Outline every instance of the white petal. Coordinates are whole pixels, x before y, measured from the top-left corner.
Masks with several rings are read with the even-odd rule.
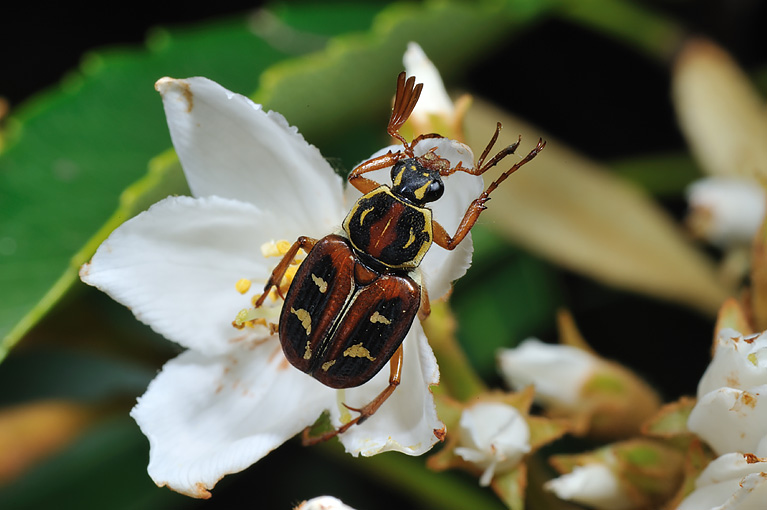
[[[687,189],[687,197],[691,211],[689,218],[692,228],[700,235],[717,246],[726,247],[733,245],[749,245],[765,217],[765,196],[763,187],[756,180],[730,177],[710,177],[696,181]]]
[[[411,455],[422,455],[438,442],[435,431],[445,428],[436,413],[435,405],[429,386],[439,382],[439,373],[435,358],[421,327],[417,320],[404,342],[404,363],[400,385],[375,414],[362,424],[351,428],[339,437],[348,452],[354,455],[370,456],[387,451],[397,451]],[[358,409],[371,401],[388,385],[389,371],[387,366],[369,382],[361,387],[339,391],[338,400]],[[330,413],[334,424],[340,424],[340,412],[338,404]]]
[[[455,453],[467,461],[475,463],[484,472],[480,479],[480,485],[488,486],[495,472],[510,470],[515,467],[525,454],[531,450],[529,427],[520,412],[512,406],[496,402],[480,402],[463,410],[461,415],[459,447],[455,449]]]
[[[346,505],[341,501],[336,498],[329,496],[320,496],[304,502],[298,506],[295,510],[354,510],[354,509]]]
[[[767,334],[745,338],[738,332],[728,327],[719,332],[713,359],[707,368],[698,385],[698,398],[720,387],[729,387],[739,389],[744,389],[767,383]]]
[[[334,402],[334,392],[308,376],[290,366],[282,354],[279,342],[274,338],[251,349],[242,349],[230,355],[207,357],[193,351],[187,351],[165,365],[131,413],[150,442],[149,474],[159,486],[167,485],[174,490],[195,497],[209,497],[209,491],[223,475],[243,470],[315,421],[322,411]]]
[[[730,453],[721,456],[711,462],[696,480],[696,488],[680,505],[676,510],[729,510],[762,509],[767,497],[767,462],[756,462],[739,453]]]
[[[454,106],[447,93],[438,70],[428,58],[420,46],[414,42],[410,42],[404,55],[403,62],[408,76],[415,76],[417,82],[423,84],[423,89],[418,102],[411,116],[416,117],[432,114],[454,115]]]
[[[602,464],[591,464],[583,466],[576,467],[572,472],[551,480],[545,484],[544,488],[555,493],[559,498],[590,506],[596,509],[615,510],[629,509],[634,507],[626,493],[622,488],[615,474],[606,466]]]
[[[544,404],[561,406],[571,408],[579,404],[582,385],[594,372],[599,362],[597,358],[585,351],[572,346],[548,344],[532,338],[524,341],[515,349],[500,349],[497,356],[502,375],[514,390],[520,390],[529,385],[535,385],[536,400]]]
[[[709,444],[717,454],[733,452],[742,452],[747,453],[756,451],[760,441],[767,433],[767,384],[744,391],[731,388],[720,388],[705,395],[699,399],[688,418],[688,428]]]
[[[308,144],[295,128],[276,112],[266,113],[246,97],[233,93],[206,78],[191,78],[184,80],[162,78],[155,86],[162,95],[171,136],[191,189],[196,196],[216,195],[253,203],[265,210],[277,211],[305,228],[305,235],[319,237],[329,232],[343,220],[342,199],[342,182],[316,148]]]
[[[270,213],[260,211],[250,204],[214,197],[196,199],[188,197],[171,197],[160,202],[116,229],[98,249],[91,262],[81,268],[81,277],[84,282],[97,287],[131,309],[136,316],[166,338],[204,353],[219,354],[231,349],[239,341],[248,339],[247,330],[237,330],[231,324],[238,312],[250,305],[249,298],[235,291],[235,284],[241,277],[254,281],[252,293],[262,289],[271,270],[260,251],[261,244],[271,239],[297,235],[283,229],[280,222]]]

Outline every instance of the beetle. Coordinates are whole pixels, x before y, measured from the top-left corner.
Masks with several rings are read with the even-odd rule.
[[[399,131],[411,114],[424,87],[403,72],[398,75],[395,100],[387,128],[388,134],[402,143],[402,149],[366,161],[354,168],[347,181],[363,194],[352,207],[342,224],[342,229],[319,240],[303,236],[297,239],[274,269],[255,305],[260,307],[273,287],[284,300],[278,328],[283,353],[292,365],[331,388],[352,388],[366,383],[389,362],[390,368],[389,384],[374,400],[358,409],[345,406],[360,415],[334,430],[313,438],[304,430],[304,444],[311,444],[332,438],[371,417],[400,384],[403,362],[402,343],[417,315],[423,318],[429,314],[429,299],[421,285],[419,264],[433,243],[451,251],[461,243],[476,222],[491,194],[507,177],[536,156],[546,146],[543,140],[526,156],[501,175],[468,207],[454,235],[450,236],[444,228],[432,218],[432,212],[426,204],[438,200],[444,192],[443,177],[458,171],[480,176],[516,150],[522,137],[485,162],[500,133],[500,123],[474,168],[465,168],[460,163],[453,167],[433,149],[417,157],[414,150],[417,143],[428,138],[444,138],[437,134],[420,135],[408,143]],[[307,253],[284,296],[280,290],[280,284],[300,249]],[[391,186],[368,179],[362,174],[391,167]]]

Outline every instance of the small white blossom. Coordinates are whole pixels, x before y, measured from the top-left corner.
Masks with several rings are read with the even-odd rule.
[[[765,191],[756,180],[739,177],[711,177],[694,181],[686,191],[690,210],[686,221],[696,235],[721,248],[742,245],[749,245],[764,219],[765,209]]]
[[[561,499],[589,506],[596,509],[613,510],[621,510],[635,508],[634,504],[622,486],[614,470],[604,463],[594,463],[576,467],[571,472],[549,481],[544,485],[545,489],[551,491]]]
[[[761,448],[767,447],[767,429],[767,333],[744,337],[737,331],[727,328],[719,332],[712,361],[706,370],[698,386],[698,401],[688,419],[688,428],[704,440],[720,455],[731,452],[752,453],[767,455]]]
[[[535,385],[535,397],[537,402],[566,409],[576,409],[581,402],[581,394],[584,385],[601,364],[600,359],[586,351],[572,346],[550,344],[531,338],[520,343],[518,347],[511,349],[501,349],[498,353],[498,360],[501,372],[506,381],[516,392],[530,385]]]
[[[346,505],[339,499],[329,496],[322,496],[320,497],[313,498],[300,504],[295,510],[355,510],[347,505]]]
[[[495,402],[481,402],[463,410],[460,420],[460,435],[459,446],[455,448],[455,454],[483,470],[479,485],[485,486],[489,485],[495,473],[501,473],[514,468],[531,449],[530,440],[530,429],[522,414],[512,406]]]
[[[326,160],[279,113],[271,112],[205,78],[163,79],[155,87],[161,92],[172,140],[194,197],[168,197],[116,229],[81,270],[81,278],[130,308],[141,321],[187,350],[165,365],[131,413],[150,442],[149,474],[157,484],[191,496],[205,498],[222,476],[243,470],[312,423],[326,410],[335,428],[353,417],[344,404],[359,408],[370,402],[388,383],[388,368],[360,387],[341,390],[331,389],[291,366],[284,357],[278,337],[261,324],[236,330],[231,324],[240,310],[250,307],[253,296],[261,290],[279,259],[262,256],[262,245],[288,246],[300,235],[319,238],[336,230],[360,192],[345,188]],[[419,456],[438,442],[436,431],[443,430],[428,386],[438,383],[440,371],[420,325],[417,320],[403,342],[404,360],[401,385],[374,416],[338,437],[350,454],[367,456],[392,450]],[[432,300],[441,297],[470,264],[471,242],[467,238],[454,252],[432,248],[422,262],[424,284]],[[482,179],[460,172],[445,178],[445,194],[433,207],[434,217],[449,231],[455,230],[470,202],[482,192]],[[452,161],[465,158],[445,145],[439,155]],[[265,313],[278,312],[283,301],[267,301]],[[416,152],[428,152],[436,138],[417,144]],[[373,179],[386,172],[367,174]]]
[[[712,461],[701,474],[696,481],[694,491],[688,495],[676,510],[763,510],[767,504],[767,459],[739,453],[728,453]]]

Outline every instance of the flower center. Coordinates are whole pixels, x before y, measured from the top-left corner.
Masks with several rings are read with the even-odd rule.
[[[283,304],[276,305],[287,292],[304,257],[300,256],[292,260],[277,288],[273,287],[269,290],[269,294],[263,305],[257,308],[254,306],[240,310],[231,324],[237,329],[252,328],[259,326],[267,327],[272,334],[277,333],[279,317]],[[278,257],[282,259],[291,247],[291,243],[285,240],[267,242],[261,246],[262,257],[269,258]],[[252,280],[245,278],[241,278],[235,284],[235,290],[244,296],[251,290]],[[250,297],[250,305],[255,305],[262,295],[258,293]]]

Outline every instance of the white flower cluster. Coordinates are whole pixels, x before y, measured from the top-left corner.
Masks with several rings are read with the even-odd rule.
[[[677,509],[682,510],[730,509],[735,510],[766,508],[767,500],[767,333],[745,337],[733,329],[722,329],[718,335],[713,359],[699,383],[697,403],[689,417],[688,428],[709,444],[719,457],[709,464],[697,480],[695,489]]]

